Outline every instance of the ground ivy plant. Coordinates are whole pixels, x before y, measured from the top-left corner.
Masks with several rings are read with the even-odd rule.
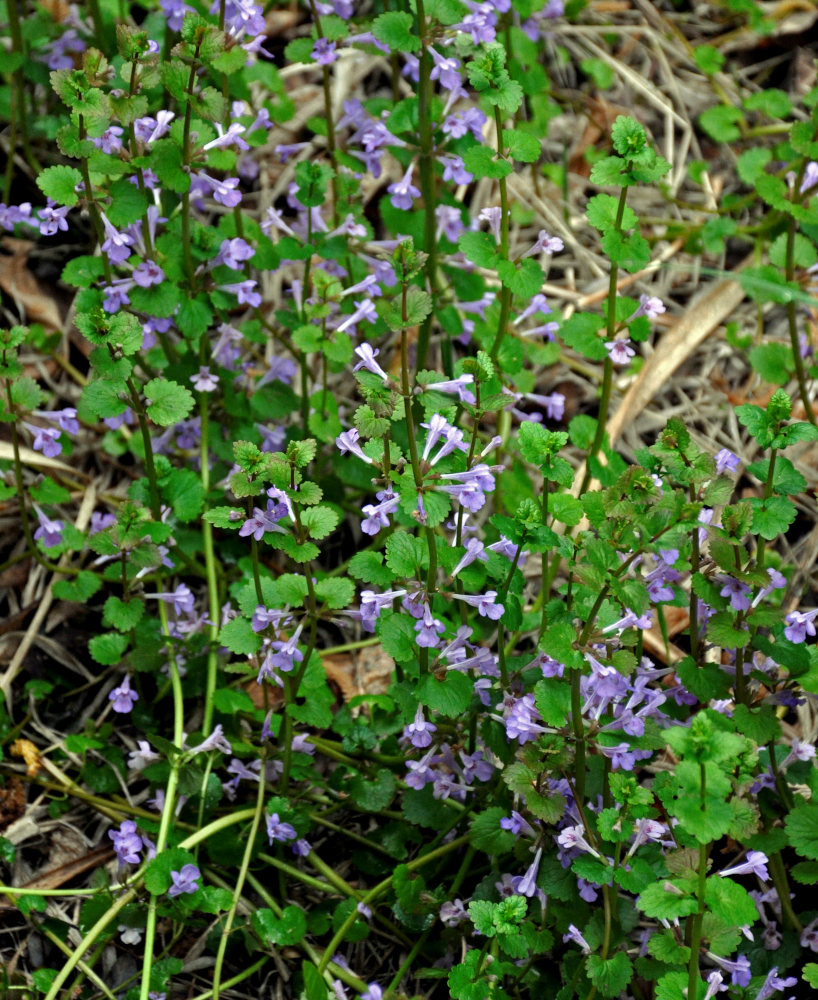
[[[818,92],[795,107],[774,93],[704,113],[700,126],[714,138],[747,142],[736,163],[746,189],[683,234],[692,251],[719,252],[748,212],[765,207],[743,232],[762,260],[738,276],[753,300],[783,307],[789,340],[755,344],[748,361],[777,390],[736,407],[747,454],[708,448],[676,417],[628,461],[610,445],[608,425],[617,378],[635,368],[666,307],[656,294],[624,295],[621,282],[651,264],[654,241],[629,201],[635,188],[662,187],[670,167],[637,117],[618,115],[590,169],[587,229],[607,263],[605,296],[579,311],[554,309],[543,292],[566,248],[561,236],[531,228],[509,181],[554,175],[541,160],[550,121],[559,113],[542,48],[559,24],[582,21],[582,3],[436,0],[369,8],[343,0],[310,3],[283,52],[275,48],[266,15],[285,14],[250,2],[90,4],[61,21],[13,0],[3,7],[12,48],[1,112],[37,193],[26,200],[10,158],[0,224],[17,237],[71,241],[60,282],[71,294],[75,352],[37,323],[0,330],[1,501],[14,507],[21,534],[2,569],[24,564],[47,598],[76,608],[87,680],[60,669],[26,680],[18,664],[2,676],[3,791],[17,786],[21,755],[56,824],[68,813],[110,857],[79,885],[51,888],[15,881],[23,854],[12,838],[0,838],[5,893],[42,944],[43,961],[3,987],[36,997],[209,998],[278,981],[281,996],[386,998],[421,993],[463,1000],[545,997],[765,1000],[818,977],[803,955],[818,950],[818,807],[814,741],[792,725],[818,690],[815,609],[780,541],[798,518],[799,450],[818,438],[809,385],[817,370],[801,312],[817,257]],[[568,421],[556,374],[563,361],[598,377],[598,402]],[[369,88],[337,96],[352,61],[370,64]],[[304,122],[290,88],[300,73],[314,83],[311,116]],[[46,379],[31,357],[60,359],[66,381]],[[380,687],[366,673],[367,654],[389,669]],[[699,53],[703,73],[718,70],[711,53]],[[785,125],[760,133],[765,115]]]

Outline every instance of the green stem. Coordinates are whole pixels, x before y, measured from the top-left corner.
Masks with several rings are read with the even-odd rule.
[[[603,377],[596,431],[586,458],[586,468],[580,493],[586,490],[591,478],[590,462],[598,453],[605,438],[613,379],[613,364],[609,356],[606,356],[603,368]],[[611,262],[607,303],[607,341],[613,341],[616,333],[616,302],[619,267],[618,262]],[[620,194],[614,226],[614,230],[620,233],[626,205],[627,187],[622,187]]]
[[[174,717],[173,744],[181,751],[184,734],[184,707],[182,687],[170,634],[165,601],[158,601],[162,632],[167,651],[173,698]],[[170,770],[165,791],[165,796],[156,843],[156,852],[159,856],[166,848],[171,825],[174,817],[179,771],[179,758],[175,757],[170,760]],[[139,1000],[149,1000],[151,974],[154,958],[154,946],[156,931],[158,897],[152,894],[149,899],[145,935],[143,970]]]
[[[264,753],[262,753],[257,795],[254,813],[245,848],[237,880],[232,894],[233,898],[222,929],[214,968],[212,997],[217,1000],[220,994],[222,969],[228,941],[246,880],[264,807],[266,784],[264,772],[266,759]]]
[[[430,289],[435,287],[437,262],[436,223],[435,211],[437,204],[432,120],[431,116],[432,84],[431,77],[432,59],[428,49],[427,38],[428,25],[425,11],[424,0],[417,0],[416,7],[421,50],[419,61],[418,106],[419,152],[419,167],[421,190],[424,206],[424,250],[428,256],[425,263],[425,272]],[[432,311],[421,324],[418,336],[417,351],[417,370],[425,368],[429,345],[433,313]]]
[[[800,396],[807,419],[815,426],[818,422],[809,397],[803,360],[801,355],[797,324],[796,302],[792,300],[786,303],[786,309],[791,346]],[[785,275],[787,282],[793,282],[795,273],[795,250],[796,220],[790,216],[788,225],[785,264]],[[800,184],[801,171],[795,183]]]
[[[216,557],[212,523],[202,517],[201,522],[208,594],[208,605],[211,624],[209,628],[209,642],[207,656],[205,697],[202,728],[206,736],[211,732],[214,708],[214,694],[217,684],[219,647],[218,638],[221,611],[220,607],[218,577],[218,562]],[[201,426],[200,449],[200,475],[205,501],[210,490],[209,408],[207,394],[201,392],[199,403]],[[202,335],[202,346],[207,343],[206,337]]]
[[[707,863],[707,844],[699,844],[697,897],[698,911],[689,918],[691,922],[690,941],[690,956],[688,970],[688,985],[687,996],[695,999],[698,995],[698,983],[700,982],[699,959],[703,920],[706,908],[705,899]],[[706,773],[705,766],[702,762],[700,766],[700,801],[702,811],[706,809]]]
[[[469,840],[469,835],[464,835],[409,862],[405,865],[410,871],[414,871],[462,846],[466,845]],[[345,920],[331,940],[324,953],[319,964],[319,972],[323,974],[331,958],[336,952],[358,915],[357,911],[353,910]],[[364,895],[361,902],[367,905],[374,902],[392,887],[393,874],[378,884]]]
[[[512,296],[511,290],[503,283],[500,294],[500,315],[497,332],[490,353],[492,361],[496,360],[498,354],[507,329],[511,306]],[[502,177],[498,181],[499,186],[501,215],[500,226],[500,256],[507,261],[509,257],[509,225],[508,194],[506,178]],[[503,159],[505,155],[502,124],[502,117],[499,108],[495,106],[495,123],[497,135],[498,158]]]

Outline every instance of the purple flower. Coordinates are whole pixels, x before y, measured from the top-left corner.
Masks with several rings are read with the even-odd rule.
[[[607,348],[610,360],[615,364],[620,365],[624,365],[629,363],[631,358],[635,356],[635,350],[630,346],[630,338],[624,338],[606,342],[604,346]]]
[[[433,47],[429,45],[428,50],[432,56],[434,64],[430,74],[430,79],[439,81],[443,89],[453,91],[460,91],[462,87],[462,81],[459,69],[461,64],[459,59],[442,57]]]
[[[109,694],[109,699],[112,703],[112,710],[118,713],[125,714],[131,712],[135,703],[139,697],[137,693],[131,689],[129,675],[126,675],[123,680],[120,686],[112,690]]]
[[[172,885],[168,890],[168,896],[174,897],[184,894],[191,894],[197,892],[199,888],[198,880],[201,876],[201,872],[195,864],[187,864],[182,867],[180,871],[171,871],[170,876],[172,881]]]
[[[34,504],[34,508],[38,518],[39,526],[34,533],[34,539],[42,542],[43,546],[47,549],[55,547],[62,543],[62,538],[65,526],[63,521],[59,520],[52,520],[45,515],[38,505]]]
[[[439,913],[440,920],[448,927],[455,927],[469,919],[468,914],[461,899],[457,898],[453,901],[448,901],[442,904]]]
[[[548,730],[540,724],[542,720],[536,707],[533,694],[527,694],[518,699],[513,699],[510,710],[504,721],[508,740],[517,739],[521,745],[525,743]]]
[[[93,144],[107,154],[112,154],[118,152],[122,147],[122,143],[123,127],[115,125],[110,125],[100,136],[92,139]]]
[[[307,857],[312,849],[310,844],[305,838],[298,838],[292,845],[292,852],[299,857]]]
[[[727,472],[735,474],[740,464],[740,459],[733,453],[724,447],[715,455],[716,469],[717,474],[721,474]]]
[[[197,391],[205,393],[213,392],[217,388],[219,381],[219,376],[211,373],[209,366],[203,366],[199,368],[198,373],[189,378]]]
[[[169,132],[171,123],[175,117],[175,113],[165,110],[159,110],[154,118],[148,116],[134,120],[134,126],[136,138],[148,146]]]
[[[25,427],[34,435],[33,450],[42,452],[47,457],[54,458],[61,454],[62,447],[59,441],[60,431],[55,428],[45,428],[25,423]]]
[[[120,264],[127,260],[132,251],[133,239],[126,231],[119,232],[108,220],[104,212],[100,212],[106,238],[100,247],[107,256],[112,264]]]
[[[536,838],[536,832],[518,811],[512,809],[510,817],[502,817],[499,822],[500,827],[511,832],[516,836],[523,834],[528,837]]]
[[[165,276],[163,269],[153,260],[143,260],[134,270],[132,276],[134,282],[141,287],[146,288],[159,284],[164,280]]]
[[[792,612],[787,615],[785,619],[787,625],[784,630],[784,634],[787,639],[794,643],[803,643],[808,635],[811,636],[816,636],[816,629],[813,621],[818,614],[818,608],[808,612]]]
[[[773,994],[795,986],[798,981],[796,977],[789,977],[785,979],[778,977],[778,967],[774,966],[767,975],[764,982],[756,995],[755,1000],[768,1000]]]
[[[271,666],[283,672],[289,672],[293,670],[295,663],[303,661],[304,655],[297,646],[303,625],[299,625],[289,640],[275,640],[270,645],[271,652],[268,656]]]
[[[222,724],[217,724],[212,732],[208,737],[190,751],[191,756],[212,751],[219,751],[226,754],[232,752],[232,746],[224,735]]]
[[[536,880],[542,853],[542,847],[537,849],[534,860],[523,876],[514,877],[512,880],[512,887],[515,893],[530,898],[539,892],[538,891]]]
[[[639,300],[640,304],[636,311],[628,318],[627,323],[640,316],[644,316],[650,319],[654,319],[659,315],[665,312],[665,306],[659,298],[641,294]]]
[[[721,597],[729,597],[732,609],[736,611],[745,611],[749,609],[751,605],[750,596],[751,593],[750,588],[747,584],[728,576],[720,576],[719,579],[723,585],[719,592]]]
[[[474,379],[474,375],[466,373],[461,375],[454,379],[431,383],[428,383],[423,386],[424,391],[432,390],[448,394],[456,394],[461,402],[466,402],[472,404],[476,403],[476,397],[467,386],[473,385]]]
[[[266,817],[266,826],[269,841],[271,845],[275,841],[285,843],[289,841],[297,839],[297,833],[294,827],[289,823],[280,820],[278,813],[274,813]]]
[[[718,992],[724,992],[729,988],[724,983],[724,978],[718,970],[714,970],[707,976],[707,988],[703,1000],[710,1000]]]
[[[240,150],[245,151],[250,148],[248,144],[241,136],[246,131],[246,127],[237,122],[233,122],[225,131],[220,123],[216,123],[216,128],[219,134],[216,138],[205,144],[202,148],[205,151],[215,148],[226,148],[232,145]]]
[[[66,218],[70,208],[66,206],[58,206],[51,198],[47,198],[47,206],[39,211],[39,230],[42,235],[49,236],[54,235],[59,231],[67,231],[69,227],[67,223]]]
[[[255,291],[258,282],[252,278],[241,282],[231,283],[217,286],[220,290],[235,294],[239,304],[246,304],[254,308],[261,306],[262,299],[261,295]]]
[[[252,517],[244,521],[238,535],[243,538],[251,534],[256,541],[261,541],[267,532],[281,532],[285,530],[277,523],[279,515],[254,506]]]
[[[567,934],[563,935],[563,942],[573,941],[580,946],[584,954],[590,954],[591,952],[590,946],[576,926],[571,923]]]
[[[400,181],[390,184],[387,189],[388,193],[392,195],[391,202],[395,209],[407,211],[412,209],[413,200],[420,197],[421,191],[411,183],[414,167],[414,163],[411,163]]]
[[[375,359],[379,353],[379,349],[373,349],[370,344],[364,343],[355,348],[354,352],[360,359],[353,368],[353,372],[363,369],[377,375],[387,382],[389,377],[387,373],[382,369]]]
[[[389,489],[378,492],[375,497],[381,501],[378,505],[367,504],[363,506],[362,511],[365,516],[361,523],[361,530],[366,534],[373,536],[377,534],[382,527],[389,527],[388,515],[397,510],[400,502],[400,497]]]
[[[223,265],[233,270],[241,270],[243,263],[251,259],[255,252],[252,246],[243,239],[238,237],[223,240],[220,246],[219,252],[213,263]]]
[[[422,648],[436,648],[439,643],[439,635],[445,631],[445,627],[438,619],[434,618],[430,608],[427,604],[424,608],[423,616],[415,624],[415,629],[417,633],[416,641],[418,646]]]
[[[476,607],[480,616],[485,617],[495,621],[500,619],[504,613],[504,606],[496,602],[497,592],[492,590],[482,595],[468,595],[452,594],[453,598],[463,601],[472,607]]]
[[[486,122],[486,116],[479,108],[471,107],[450,115],[444,120],[442,127],[443,132],[453,138],[460,138],[471,132],[477,142],[482,143],[483,139],[482,130]]]
[[[426,749],[432,744],[432,734],[438,729],[433,723],[426,721],[424,717],[423,706],[419,703],[418,705],[413,722],[404,727],[403,733],[403,737],[409,740],[414,747],[421,749]]]
[[[338,57],[336,50],[337,43],[326,38],[319,38],[315,43],[311,53],[312,58],[321,65],[329,65],[335,61]]]
[[[363,452],[359,444],[360,436],[356,428],[351,428],[350,430],[342,432],[335,440],[336,445],[341,454],[351,453],[366,463],[371,465],[375,462]]]
[[[195,606],[195,599],[193,594],[189,587],[185,584],[181,582],[173,592],[165,592],[153,594],[145,594],[146,598],[162,600],[172,605],[174,611],[177,616],[189,616],[193,615]]]
[[[531,248],[522,255],[522,259],[535,255],[546,253],[550,255],[556,253],[561,252],[564,248],[564,244],[561,238],[550,236],[546,230],[539,230],[538,239]]]
[[[127,864],[138,864],[143,846],[142,837],[138,834],[136,822],[130,820],[125,820],[118,830],[109,830],[108,835],[113,843],[113,848],[120,866]]]
[[[754,874],[761,880],[765,882],[769,880],[769,873],[767,868],[768,858],[763,852],[751,850],[747,853],[745,862],[733,866],[718,873],[723,877],[744,874]]]
[[[131,751],[128,757],[128,767],[135,770],[141,770],[149,764],[160,759],[160,755],[153,751],[148,742],[143,740],[137,740],[138,749]]]

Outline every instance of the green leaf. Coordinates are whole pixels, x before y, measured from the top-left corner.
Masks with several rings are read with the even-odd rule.
[[[235,508],[227,506],[220,506],[212,508],[203,514],[203,520],[207,521],[216,527],[224,529],[238,529],[246,518],[245,513]]]
[[[163,187],[178,194],[183,194],[189,190],[191,181],[190,174],[185,168],[181,147],[173,140],[168,138],[156,141],[151,148],[149,164],[151,168],[161,180]],[[182,70],[187,77],[190,71],[182,64]]]
[[[398,662],[405,662],[413,659],[419,654],[416,642],[415,620],[410,616],[387,609],[382,611],[376,622],[376,633],[386,653]]]
[[[327,985],[318,970],[315,964],[305,959],[302,963],[302,973],[306,1000],[327,1000],[329,993]]]
[[[119,229],[129,226],[141,218],[144,214],[148,206],[147,194],[125,177],[110,186],[111,203],[105,212],[112,225]]]
[[[758,918],[758,911],[756,905],[746,889],[728,877],[715,876],[707,879],[705,889],[705,901],[709,910],[717,917],[730,926],[739,927],[745,925],[752,925]]]
[[[541,143],[534,135],[516,130],[507,130],[503,129],[502,135],[507,154],[519,162],[532,163],[537,161],[541,153]]]
[[[802,970],[802,978],[812,987],[818,988],[818,963],[806,963]]]
[[[104,275],[104,266],[102,257],[80,256],[68,261],[62,272],[61,279],[64,283],[81,288],[90,288]]]
[[[54,583],[53,588],[54,596],[61,600],[87,603],[94,594],[98,592],[102,585],[102,580],[94,573],[83,569],[77,576],[71,579],[60,580]]]
[[[378,313],[392,331],[396,331],[419,325],[432,310],[432,300],[431,295],[415,285],[410,285],[407,291],[406,300],[406,314],[404,318],[401,300],[397,299],[391,302],[379,300],[378,307]]]
[[[559,331],[560,336],[567,347],[592,360],[601,360],[607,357],[608,352],[599,333],[603,320],[601,316],[595,314],[576,312],[562,324]]]
[[[789,499],[779,496],[773,496],[765,499],[755,497],[748,500],[753,512],[752,531],[769,541],[773,540],[781,533],[785,532],[795,519],[797,512],[795,506]]]
[[[104,603],[103,624],[123,632],[127,632],[137,624],[144,614],[144,603],[137,598],[126,602],[115,596],[111,596]]]
[[[760,111],[772,118],[788,118],[792,111],[792,104],[787,94],[782,90],[775,88],[765,88],[749,95],[743,102],[745,109],[752,111]]]
[[[796,863],[790,870],[792,877],[801,884],[812,885],[818,883],[818,861],[805,861]]]
[[[423,563],[423,543],[413,535],[402,532],[397,532],[389,536],[386,543],[386,564],[397,577],[415,578]]]
[[[498,248],[495,239],[488,233],[467,231],[460,235],[458,239],[458,247],[467,259],[479,267],[491,267],[497,255]]]
[[[103,419],[121,415],[127,408],[127,403],[123,397],[127,395],[127,386],[122,380],[95,379],[84,387],[81,394],[81,404],[95,416]]]
[[[161,486],[162,494],[169,504],[174,514],[179,521],[186,523],[198,518],[204,504],[204,489],[200,478],[191,468],[173,469]]]
[[[611,959],[604,959],[598,955],[590,955],[587,960],[587,974],[601,996],[608,998],[618,997],[625,988],[630,980],[634,969],[625,951],[618,951]]]
[[[326,505],[318,505],[304,510],[301,515],[302,524],[307,530],[310,538],[322,539],[329,535],[336,527],[340,519],[336,511]]]
[[[37,185],[46,197],[51,199],[59,205],[72,206],[77,204],[79,196],[75,189],[82,181],[82,175],[76,168],[63,165],[56,165],[41,170],[36,179]]]
[[[477,932],[486,937],[494,937],[497,932],[494,922],[494,913],[496,908],[496,904],[487,900],[473,900],[469,903],[468,910],[469,916]]]
[[[718,105],[705,110],[699,117],[699,123],[703,130],[713,139],[718,142],[732,142],[740,138],[741,131],[737,124],[745,119],[740,109],[731,105]]]
[[[364,776],[359,774],[354,776],[347,785],[351,799],[359,808],[372,812],[377,812],[388,807],[394,797],[397,787],[395,778],[391,771],[380,767],[374,780],[369,780]]]
[[[227,622],[220,630],[218,640],[220,644],[226,646],[231,652],[242,655],[250,655],[258,652],[261,647],[261,636],[252,630],[251,622],[247,619],[242,617],[237,617]]]
[[[185,864],[196,864],[196,857],[188,851],[181,848],[166,848],[148,863],[144,876],[144,887],[153,896],[165,894],[172,884],[170,872],[175,871],[179,872]]]
[[[639,155],[647,146],[647,137],[643,126],[632,117],[620,115],[615,120],[611,129],[612,144],[617,153],[626,158],[633,158]]]
[[[721,51],[713,46],[704,44],[697,44],[692,50],[692,54],[698,68],[707,75],[713,75],[720,71],[725,61],[725,56]]]
[[[305,913],[301,908],[295,905],[288,905],[282,910],[280,918],[276,916],[272,910],[264,908],[254,911],[251,917],[253,928],[265,945],[290,946],[298,944],[306,934],[307,928],[307,922]]]
[[[375,37],[389,47],[391,52],[415,52],[421,47],[420,39],[413,32],[413,18],[411,14],[403,12],[389,12],[379,15],[372,23],[371,30]]]
[[[202,912],[215,915],[221,912],[229,910],[232,904],[233,897],[230,890],[214,886],[203,886],[197,896],[197,909]],[[216,776],[211,775],[211,778]]]
[[[315,583],[315,591],[317,598],[325,604],[330,609],[337,610],[349,607],[355,592],[354,584],[348,578],[328,578]]]
[[[383,565],[383,553],[364,550],[357,553],[353,556],[348,565],[349,574],[365,583],[371,583],[384,590],[389,588],[394,578],[392,570]]]
[[[598,194],[590,199],[586,207],[586,214],[589,222],[593,227],[602,232],[618,229],[628,231],[638,226],[638,219],[635,212],[626,205],[620,224],[616,223],[619,205],[619,198],[605,194]]]
[[[149,401],[146,410],[147,414],[153,422],[163,426],[170,426],[186,418],[194,407],[194,397],[188,389],[171,380],[156,378],[149,381],[144,388],[145,397]]]
[[[652,885],[647,886],[640,894],[636,904],[648,917],[670,920],[695,913],[698,908],[698,903],[690,892],[690,887],[683,879],[659,881]]]
[[[791,346],[781,343],[765,343],[752,348],[748,356],[752,367],[764,381],[779,385],[787,383],[794,369],[794,364]]]
[[[448,671],[440,681],[432,673],[423,678],[418,689],[418,696],[421,702],[441,714],[450,718],[456,718],[465,712],[471,703],[473,688],[472,682],[468,676],[456,671]]]
[[[617,263],[628,271],[632,273],[646,266],[650,260],[650,247],[646,240],[638,233],[624,235],[618,230],[609,230],[602,236],[601,247],[613,263]]]
[[[463,154],[464,168],[476,178],[483,178],[498,179],[506,177],[514,171],[511,163],[504,159],[498,159],[491,148],[477,144],[466,150]]]
[[[475,849],[486,853],[493,857],[501,855],[508,851],[514,846],[516,839],[513,833],[500,827],[500,819],[507,816],[507,810],[500,807],[492,806],[477,814],[471,822],[469,832],[470,842]]]
[[[513,261],[501,260],[496,264],[497,273],[503,284],[515,294],[523,298],[529,299],[539,292],[545,279],[544,273],[542,269],[533,258],[528,258],[515,265]]]
[[[114,665],[120,662],[128,643],[128,637],[117,633],[108,633],[95,636],[88,643],[89,652],[95,661],[103,665]]]
[[[251,712],[255,711],[255,705],[247,692],[242,689],[230,688],[220,688],[213,692],[213,705],[217,711],[233,716],[240,712]]]
[[[800,856],[813,860],[818,860],[818,803],[812,802],[808,803],[799,803],[788,815],[785,821],[785,828],[791,845]]]

